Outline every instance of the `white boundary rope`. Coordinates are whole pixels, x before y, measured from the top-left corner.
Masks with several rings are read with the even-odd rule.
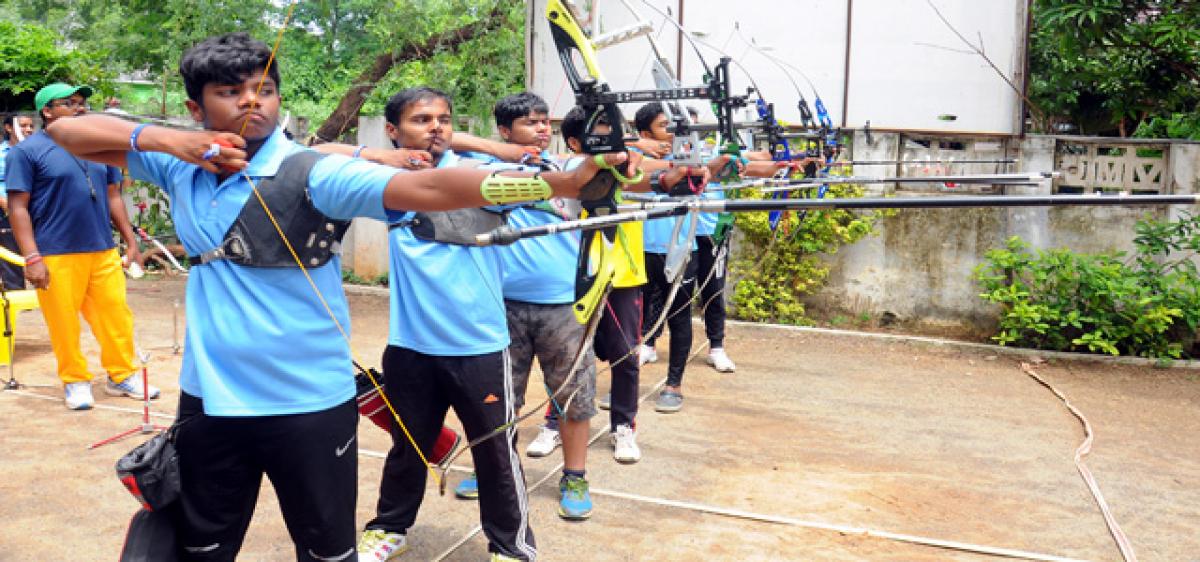
[[[732,518],[869,537],[952,550],[1011,558],[1052,562],[1079,562],[1076,559],[1027,551],[876,530],[867,528],[818,522],[684,501],[659,498],[624,492],[592,488],[591,492],[597,495]],[[1028,364],[1022,363],[1021,368],[1028,375],[1053,392],[1083,424],[1086,438],[1075,453],[1076,465],[1098,504],[1125,560],[1131,562],[1138,560],[1131,546],[1113,517],[1091,473],[1082,462],[1082,457],[1090,452],[1093,436],[1089,422],[1060,392],[1031,370]],[[468,542],[483,529],[476,525],[432,560],[439,562],[444,560]],[[556,475],[563,465],[561,461],[527,489],[532,493]],[[60,398],[19,390],[11,390],[3,393],[57,402]],[[141,415],[141,409],[95,404],[94,409]],[[386,454],[372,450],[360,449],[359,456],[379,459],[386,458]],[[663,378],[638,400],[643,402],[666,383]],[[592,435],[588,442],[589,446],[609,431],[607,425]],[[151,416],[163,419],[174,419],[174,414],[151,412]],[[470,472],[469,468],[455,466],[457,471]],[[691,354],[693,358],[703,346]]]
[[[1128,562],[1136,562],[1137,558],[1132,546],[1111,512],[1092,474],[1083,462],[1083,457],[1090,453],[1094,435],[1090,424],[1086,417],[1067,399],[1065,395],[1037,374],[1029,363],[1021,362],[1020,369],[1027,375],[1052,392],[1081,423],[1085,434],[1085,439],[1076,450],[1074,456],[1074,463],[1101,511],[1110,532],[1124,560]]]
[[[761,514],[740,510],[614,491],[591,488],[593,494],[664,506],[741,519],[813,529],[832,531],[842,534],[864,536],[921,545],[1010,558],[1056,562],[1077,562],[1079,560],[1034,552],[945,540],[864,528],[808,521],[787,517]]]

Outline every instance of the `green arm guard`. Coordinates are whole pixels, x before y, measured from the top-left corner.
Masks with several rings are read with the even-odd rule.
[[[552,190],[548,183],[537,174],[531,177],[518,177],[500,176],[498,172],[486,178],[481,184],[480,188],[482,197],[489,202],[497,205],[521,202],[542,200],[550,198],[552,194]]]

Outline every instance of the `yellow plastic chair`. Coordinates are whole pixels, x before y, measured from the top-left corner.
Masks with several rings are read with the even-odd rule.
[[[7,338],[3,334],[3,326],[0,326],[0,364],[6,365],[11,363],[11,351],[13,347],[13,338],[15,338],[15,319],[17,311],[31,310],[40,308],[35,290],[7,290],[0,297],[0,306],[3,306],[3,300],[7,299],[8,326],[13,327],[13,336]],[[0,246],[0,259],[23,267],[26,261],[20,256],[4,247]]]

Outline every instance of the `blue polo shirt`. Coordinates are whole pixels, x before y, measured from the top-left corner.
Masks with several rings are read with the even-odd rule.
[[[6,157],[12,146],[10,145],[8,141],[0,141],[0,197],[6,197],[5,175],[6,165]]]
[[[36,242],[40,253],[46,255],[104,251],[115,247],[108,198],[108,184],[120,184],[122,176],[120,169],[76,158],[60,147],[43,131],[39,131],[9,150],[5,160],[5,188],[7,192],[25,192],[30,194],[29,207]]]
[[[569,304],[575,301],[575,275],[581,237],[579,231],[523,239],[511,245],[498,247],[503,266],[503,294],[505,299],[538,304]],[[509,215],[508,224],[513,227],[520,228],[563,222],[564,216],[544,210],[524,207],[513,210]]]
[[[222,260],[191,268],[188,279],[186,305],[187,320],[186,345],[180,380],[181,390],[203,399],[206,414],[217,416],[262,416],[304,413],[327,409],[351,399],[355,393],[350,348],[299,268],[244,267]],[[219,181],[216,175],[166,154],[129,152],[127,156],[131,176],[160,185],[171,199],[171,211],[178,237],[190,256],[218,247],[224,235],[252,195],[251,186],[241,172]],[[384,220],[383,192],[396,170],[333,154],[318,161],[309,175],[309,191],[314,207],[331,218],[369,217]],[[347,301],[342,286],[340,259],[336,256],[323,266],[307,270],[339,322],[349,335],[350,326]],[[284,157],[306,148],[290,141],[277,129],[256,153],[245,172],[256,182],[274,176]]]
[[[496,248],[462,246],[422,240],[413,235],[411,228],[400,226],[389,231],[389,249],[391,264],[389,272],[390,308],[389,345],[407,348],[424,354],[438,356],[471,356],[501,351],[510,344],[506,315],[503,302],[501,260]],[[448,149],[438,163],[438,169],[460,166],[460,157]]]
[[[696,236],[712,236],[715,232],[720,213],[711,213],[705,212],[698,215],[699,224],[697,225]],[[705,190],[701,197],[705,200],[723,200],[726,198],[724,190],[712,191]],[[719,187],[720,183],[712,183],[709,187]]]
[[[697,220],[690,215],[669,217],[644,221],[644,238],[645,252],[649,253],[662,254],[668,253],[672,233],[677,222],[683,221],[675,244],[686,244],[692,251],[698,248],[694,236],[688,239],[688,231],[692,221]]]
[[[503,293],[505,299],[538,304],[569,304],[575,301],[575,272],[581,237],[578,231],[524,239],[510,245],[497,247],[502,259],[503,275]],[[517,208],[509,214],[508,223],[512,227],[521,228],[555,223],[575,218],[568,215],[560,199],[554,199],[536,208],[524,207]],[[556,163],[560,169],[567,171],[574,170],[583,160],[578,158],[560,162],[547,153],[542,153],[542,159]]]

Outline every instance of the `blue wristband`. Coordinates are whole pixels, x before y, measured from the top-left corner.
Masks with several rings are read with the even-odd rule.
[[[138,138],[139,136],[145,128],[150,126],[150,123],[143,123],[134,128],[130,136],[130,147],[133,152],[142,152],[138,145]]]
[[[359,158],[361,157],[361,153],[367,148],[369,148],[365,145],[359,145],[355,150],[352,157],[355,158]]]

